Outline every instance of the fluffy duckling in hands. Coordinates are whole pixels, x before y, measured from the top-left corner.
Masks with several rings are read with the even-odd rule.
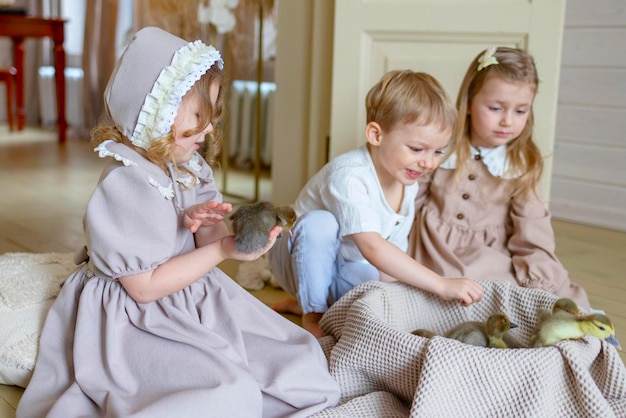
[[[262,201],[257,203],[247,204],[239,207],[230,217],[232,224],[233,233],[235,237],[235,247],[239,252],[251,254],[260,250],[268,243],[268,235],[271,229],[278,225],[289,231],[294,224],[297,217],[293,208],[289,206],[282,206],[276,207],[270,202]]]
[[[591,335],[604,340],[615,346],[619,350],[621,350],[621,346],[615,335],[615,329],[610,319],[605,314],[594,314],[583,316],[575,316],[571,314],[563,312],[558,312],[555,314],[549,315],[545,315],[538,319],[537,326],[530,340],[531,347],[545,347],[552,346],[561,341],[571,339],[579,339],[586,335]]]
[[[448,331],[445,336],[449,338],[455,339],[464,343],[477,346],[495,348],[508,348],[508,345],[504,342],[503,337],[510,329],[518,327],[509,320],[508,316],[502,313],[497,313],[490,315],[486,322],[471,321],[460,324]]]

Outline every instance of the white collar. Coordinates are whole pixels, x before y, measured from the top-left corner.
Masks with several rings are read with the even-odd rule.
[[[127,166],[139,166],[138,161],[142,161],[142,167],[148,170],[147,182],[158,189],[165,198],[170,199],[174,196],[173,184],[170,177],[165,176],[162,170],[139,154],[129,146],[110,140],[105,140],[96,147],[94,151],[98,152],[100,158],[111,157]],[[168,165],[172,178],[186,189],[190,189],[198,184],[202,169],[201,156],[196,152],[187,163],[187,167],[196,173],[195,177],[188,173],[178,172]],[[169,183],[164,187],[161,183]]]
[[[494,177],[500,177],[504,179],[513,179],[519,177],[519,175],[513,175],[507,172],[509,167],[508,160],[506,154],[507,149],[505,144],[492,148],[470,146],[471,153],[471,157],[473,160],[476,156],[480,156],[480,159]],[[453,153],[446,161],[440,165],[440,168],[449,169],[455,169],[457,160],[456,153]]]

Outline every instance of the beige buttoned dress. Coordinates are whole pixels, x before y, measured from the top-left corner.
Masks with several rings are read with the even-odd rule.
[[[507,193],[507,183],[512,181],[493,176],[479,158],[468,161],[467,171],[456,182],[454,176],[455,170],[440,168],[432,175],[432,179],[420,179],[420,192],[416,200],[416,218],[411,232],[409,253],[427,267],[446,277],[465,277],[484,280],[505,280],[524,287],[542,289],[562,297],[573,298],[582,308],[589,309],[589,302],[583,287],[571,282],[567,271],[555,255],[555,240],[551,222],[551,216],[544,203],[534,196],[530,198],[511,198]]]

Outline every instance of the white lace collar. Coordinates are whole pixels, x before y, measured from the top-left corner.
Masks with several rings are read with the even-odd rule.
[[[496,177],[500,177],[504,179],[513,179],[520,176],[508,173],[509,164],[506,154],[506,143],[497,147],[492,148],[484,147],[477,147],[471,146],[471,158],[474,159],[478,156],[491,174]],[[455,169],[457,158],[456,153],[453,153],[446,161],[440,165],[440,168],[447,169]]]
[[[111,157],[127,166],[140,166],[148,172],[147,180],[149,184],[157,188],[162,195],[167,199],[171,199],[174,195],[173,183],[170,177],[166,176],[161,169],[147,160],[129,146],[118,143],[112,140],[105,140],[94,149],[98,154],[100,158]],[[186,164],[187,168],[194,172],[195,176],[185,172],[175,170],[173,166],[168,165],[171,175],[177,183],[188,189],[198,185],[202,174],[203,167],[202,162],[202,157],[196,152]]]
[[[116,142],[112,140],[106,140],[101,143],[93,150],[99,153],[98,154],[100,158],[111,157],[118,161],[122,162],[126,166],[141,166],[135,160],[141,161],[146,160],[139,154],[131,148],[125,145]],[[167,176],[160,174],[160,169],[156,170],[148,170],[147,182],[154,187],[157,188],[163,197],[170,199],[174,197],[173,183],[171,181]],[[167,179],[169,184],[165,186],[161,185],[153,176],[153,175],[164,180]]]
[[[99,158],[111,157],[118,161],[122,162],[125,166],[138,165],[134,161],[129,158],[123,156],[116,152],[109,150],[107,146],[117,143],[112,140],[106,140],[101,143],[93,150],[99,153],[98,154]]]

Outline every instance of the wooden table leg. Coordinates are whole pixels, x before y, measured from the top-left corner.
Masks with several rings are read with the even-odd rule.
[[[28,37],[40,38],[47,37],[52,38],[54,44],[55,78],[57,113],[58,143],[65,143],[67,126],[65,106],[65,52],[63,48],[65,19],[57,19],[18,15],[0,14],[0,36],[12,37],[13,43],[14,66],[17,70],[16,79],[17,124],[18,130],[23,130],[26,124],[26,113],[24,93],[25,88],[24,77],[25,73],[24,62],[24,39]]]
[[[24,38],[20,37],[13,37],[14,57],[14,67],[16,68],[17,72],[15,79],[16,81],[16,93],[17,127],[18,131],[23,130],[25,126],[26,114],[24,95]]]
[[[59,43],[55,41],[55,77],[57,106],[57,117],[58,137],[59,143],[64,143],[66,139],[67,124],[65,112],[65,102],[66,98],[64,70],[65,70],[65,53],[63,47],[62,42]]]

